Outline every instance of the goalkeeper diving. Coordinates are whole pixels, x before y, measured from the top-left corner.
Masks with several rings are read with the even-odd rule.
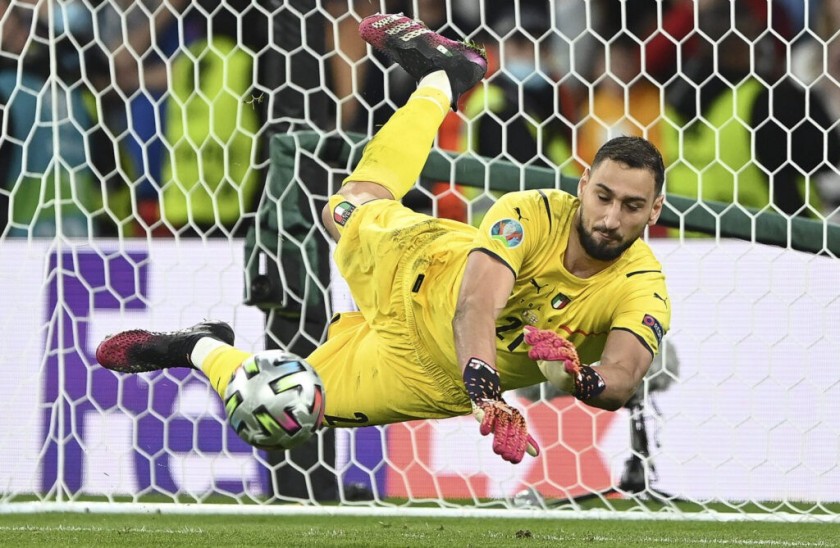
[[[333,317],[325,343],[306,358],[324,382],[327,426],[352,427],[473,414],[480,423],[480,433],[493,436],[493,450],[508,462],[519,463],[526,452],[535,457],[540,452],[521,413],[502,398],[507,391],[548,381],[590,406],[616,411],[637,391],[670,324],[670,308],[662,267],[640,235],[658,219],[663,205],[664,164],[658,149],[640,137],[619,137],[605,143],[579,181],[577,197],[555,189],[507,193],[492,206],[479,227],[413,212],[399,202],[417,181],[443,119],[461,95],[482,80],[488,65],[481,49],[453,41],[402,15],[379,14],[362,20],[359,32],[368,43],[391,58],[419,82],[415,92],[366,145],[361,159],[321,215],[327,232],[337,241],[335,260],[360,311]],[[250,354],[234,347],[234,333],[225,322],[207,321],[176,332],[127,331],[105,338],[95,353],[100,365],[118,372],[141,372],[173,367],[194,367],[204,373],[222,398],[232,374]]]

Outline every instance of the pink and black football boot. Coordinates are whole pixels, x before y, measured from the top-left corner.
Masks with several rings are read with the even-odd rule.
[[[429,29],[420,21],[414,20],[402,14],[376,14],[363,19],[359,28],[361,37],[379,51],[386,55],[399,65],[418,81],[425,75],[440,70],[446,71],[452,90],[452,109],[457,110],[458,98],[483,78],[487,70],[487,59],[483,48],[466,43],[451,40]]]
[[[107,369],[122,373],[137,373],[179,367],[195,368],[190,359],[190,355],[198,340],[203,337],[211,337],[230,345],[234,343],[235,335],[229,324],[221,321],[204,321],[189,328],[170,332],[155,332],[144,330],[128,330],[106,337],[99,345],[96,351],[96,358],[99,364]]]

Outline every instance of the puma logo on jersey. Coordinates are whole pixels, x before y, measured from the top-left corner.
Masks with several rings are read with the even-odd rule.
[[[655,291],[653,294],[654,298],[661,300],[665,305],[667,308],[668,304],[668,300],[657,293]]]
[[[543,285],[539,285],[539,284],[536,279],[531,278],[530,283],[535,287],[538,294],[540,293],[541,289],[545,288],[548,284]]]
[[[523,216],[519,207],[515,207],[514,210],[516,212],[519,221],[526,220],[526,221],[530,219],[523,217]]]

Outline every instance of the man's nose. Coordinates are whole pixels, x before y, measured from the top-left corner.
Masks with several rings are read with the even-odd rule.
[[[613,203],[606,210],[604,216],[604,225],[607,230],[617,230],[620,226],[620,204]]]

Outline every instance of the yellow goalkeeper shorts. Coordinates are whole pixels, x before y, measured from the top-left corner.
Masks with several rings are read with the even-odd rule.
[[[360,312],[341,314],[331,325],[326,343],[314,351],[308,358],[325,383],[326,423],[335,426],[354,426],[391,423],[415,419],[442,418],[468,414],[471,409],[458,366],[451,360],[434,360],[418,333],[414,313],[417,278],[420,272],[429,273],[431,256],[449,256],[453,245],[468,246],[472,239],[471,227],[419,214],[392,200],[378,200],[358,206],[347,218],[335,254],[336,264],[349,286]],[[437,261],[436,268],[447,269],[447,265]],[[437,247],[448,251],[436,254]],[[441,299],[452,299],[451,295],[442,295]],[[439,321],[451,322],[451,317]]]

